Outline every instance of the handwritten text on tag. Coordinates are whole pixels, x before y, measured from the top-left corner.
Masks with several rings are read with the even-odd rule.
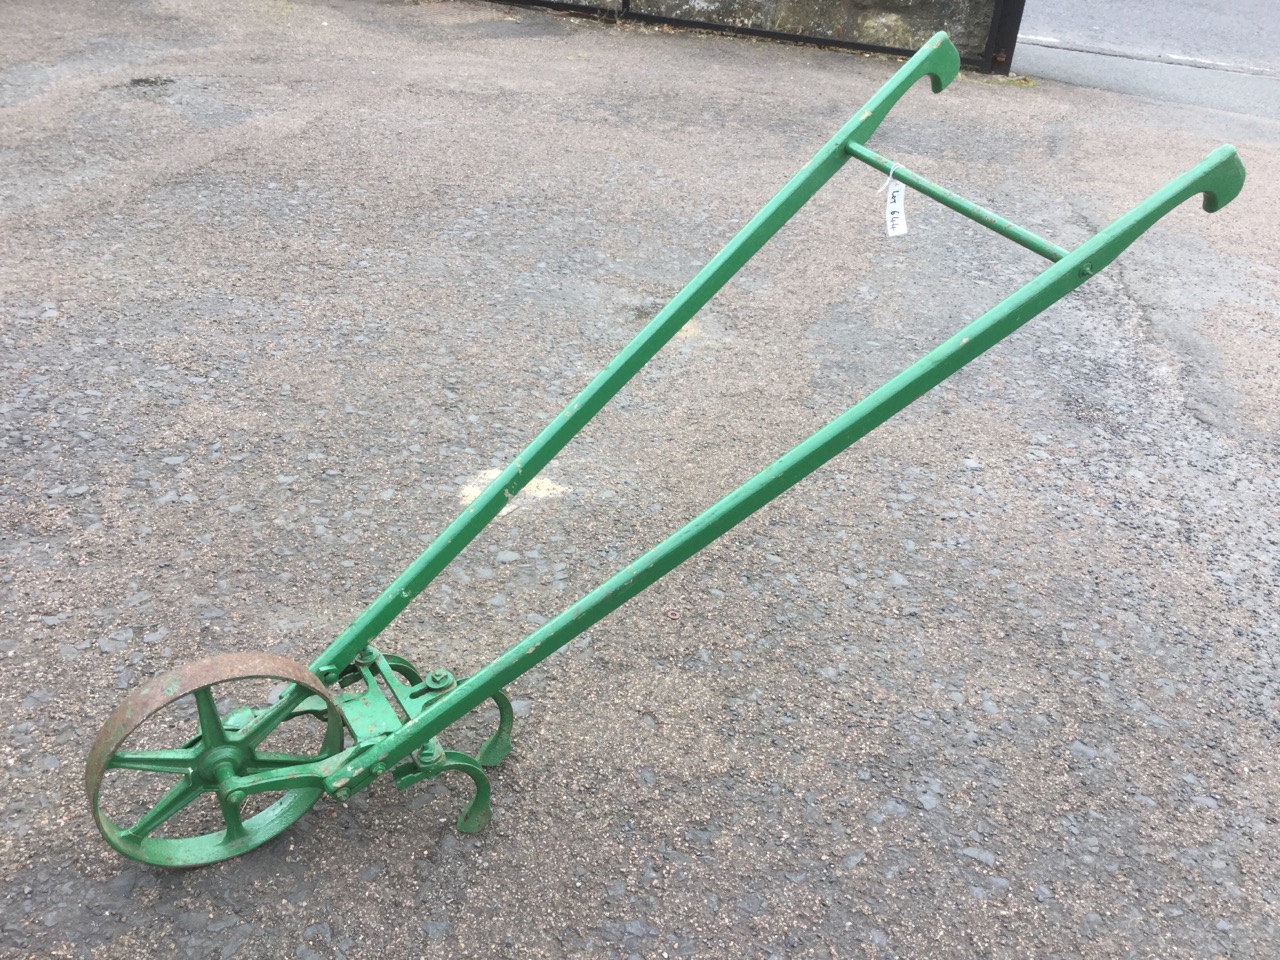
[[[908,231],[905,213],[905,185],[893,180],[888,186],[885,211],[886,232],[889,237],[905,235]]]

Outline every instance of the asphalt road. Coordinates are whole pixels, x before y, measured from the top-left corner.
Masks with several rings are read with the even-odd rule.
[[[1155,4],[1143,0],[1027,0],[1018,43],[1157,61],[1218,70],[1280,76],[1280,8],[1271,0],[1169,0]]]
[[[1068,0],[1064,3],[1032,2],[1027,5],[1011,67],[1015,74],[1055,80],[1086,87],[1110,90],[1144,98],[1247,115],[1280,122],[1280,7],[1266,0],[1248,0],[1236,5],[1177,0],[1169,4],[1110,3],[1099,0]]]
[[[192,871],[159,870],[119,858],[97,835],[81,791],[88,746],[119,699],[149,678],[215,653],[266,650],[307,663],[461,510],[479,478],[507,462],[886,79],[895,62],[801,47],[602,24],[482,3],[22,2],[6,4],[0,43],[0,511],[0,956],[40,957],[926,958],[1272,958],[1280,935],[1280,656],[1280,415],[1280,129],[1267,119],[1040,80],[1032,85],[967,74],[937,97],[922,84],[900,103],[873,142],[883,153],[1070,247],[1229,140],[1239,147],[1251,177],[1240,200],[1211,217],[1189,201],[1083,288],[510,688],[518,710],[514,752],[494,774],[494,820],[481,835],[456,832],[466,778],[323,800],[275,841],[238,859]],[[882,175],[849,165],[547,470],[548,485],[491,526],[380,640],[419,664],[468,674],[1039,271],[1037,258],[912,195],[906,237],[884,238]],[[484,715],[445,743],[475,749]]]

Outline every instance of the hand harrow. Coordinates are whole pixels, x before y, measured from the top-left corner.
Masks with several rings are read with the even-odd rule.
[[[388,771],[400,788],[455,770],[471,777],[476,793],[457,821],[461,832],[479,832],[490,819],[490,785],[484,769],[499,764],[511,749],[512,709],[504,690],[511,682],[1107,266],[1156,221],[1194,195],[1203,194],[1203,209],[1217,212],[1243,188],[1244,169],[1232,146],[1222,147],[1077,248],[1067,251],[871,151],[866,142],[904,92],[926,75],[938,94],[958,75],[959,55],[945,34],[939,32],[902,68],[374,602],[306,668],[282,657],[263,653],[219,655],[151,679],[129,694],[100,730],[87,761],[86,785],[93,816],[106,842],[124,855],[155,865],[194,866],[243,854],[278,835],[303,815],[324,792],[343,801]],[[406,660],[374,648],[375,638],[659,350],[852,156],[1050,261],[1042,273],[475,674],[462,680],[441,668],[422,673]],[[498,726],[474,756],[442,747],[439,738],[449,726],[491,698],[498,706]],[[155,798],[123,821],[102,798],[105,785],[126,774],[153,783]],[[214,691],[255,677],[276,684],[279,697],[225,711]],[[312,741],[304,747],[267,748],[304,719]],[[203,797],[206,814],[184,827],[184,814]]]

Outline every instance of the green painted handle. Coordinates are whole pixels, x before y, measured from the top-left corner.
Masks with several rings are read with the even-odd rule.
[[[919,80],[928,75],[935,93],[943,90],[957,75],[960,63],[958,52],[945,33],[936,33],[763,208],[673,299],[478,497],[314,662],[310,669],[325,680],[340,673],[364,647],[390,623],[499,512],[685,324],[848,160],[845,143],[865,141],[903,95]]]
[[[929,76],[933,93],[940,93],[957,77],[960,67],[960,54],[945,32],[938,32],[878,91],[836,137],[842,147],[851,140],[864,144],[898,101],[919,79]]]
[[[1242,190],[1246,178],[1245,169],[1234,147],[1230,145],[1223,145],[1212,152],[1199,165],[1186,175],[1193,180],[1191,195],[1201,190],[1204,194],[1203,209],[1210,213],[1216,212],[1236,198]]]
[[[1205,159],[1189,171],[1173,180],[1150,198],[1073,251],[1072,259],[1085,261],[1079,265],[1085,276],[1095,274],[1109,264],[1127,247],[1155,223],[1190,198],[1203,193],[1203,210],[1213,213],[1230,203],[1241,191],[1245,178],[1245,170],[1234,147],[1224,144],[1207,155]]]
[[[1155,222],[1190,197],[1204,192],[1204,208],[1212,213],[1231,201],[1243,186],[1244,171],[1233,147],[1224,146],[1079,247],[802,443],[427,708],[398,731],[354,755],[325,781],[328,791],[359,789],[375,775],[374,769],[398,763],[430,738],[683,562],[1100,271]],[[958,74],[960,56],[941,32],[896,73],[894,77],[662,311],[379,599],[311,667],[323,679],[336,666],[343,666],[415,596],[499,510],[654,354],[847,160],[846,144],[865,141],[901,96],[917,81],[927,75],[938,93]]]
[[[400,761],[428,736],[434,735],[636,595],[1000,341],[1093,276],[1156,221],[1190,197],[1205,191],[1207,210],[1216,210],[1236,196],[1243,183],[1243,168],[1232,147],[1224,146],[1143,202],[841,415],[529,636],[426,709],[421,716],[370,750],[388,764]],[[365,762],[359,759],[331,776],[330,785],[367,775]]]

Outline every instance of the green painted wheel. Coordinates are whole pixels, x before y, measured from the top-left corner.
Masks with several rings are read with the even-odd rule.
[[[104,838],[114,849],[133,859],[158,866],[198,866],[240,855],[273,839],[301,817],[325,791],[314,764],[343,750],[344,727],[341,713],[321,681],[303,666],[270,653],[224,654],[162,674],[130,693],[108,720],[94,742],[86,768],[86,788],[93,817]],[[267,691],[284,683],[276,703],[270,705]]]

